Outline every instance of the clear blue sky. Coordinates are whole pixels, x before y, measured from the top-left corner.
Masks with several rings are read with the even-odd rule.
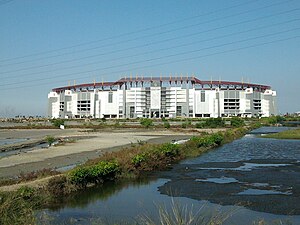
[[[173,0],[131,0],[127,1],[95,0],[0,0],[0,117],[19,115],[46,115],[47,107],[47,94],[53,88],[68,85],[68,82],[84,83],[96,81],[113,81],[128,75],[150,76],[192,74],[202,80],[219,79],[233,81],[248,81],[255,83],[271,85],[277,92],[280,113],[300,111],[299,87],[300,83],[300,10],[300,1],[274,0],[212,0],[208,1],[200,0],[181,1]]]

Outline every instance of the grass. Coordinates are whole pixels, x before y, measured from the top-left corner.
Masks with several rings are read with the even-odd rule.
[[[165,205],[158,205],[157,207],[158,215],[154,218],[146,215],[140,216],[138,220],[138,224],[153,225],[159,224],[162,225],[199,225],[197,224],[206,225],[220,225],[224,223],[234,213],[222,213],[218,211],[212,212],[207,213],[204,206],[200,207],[200,209],[196,210],[194,209],[193,205],[183,205],[176,202],[172,199],[170,206],[169,208]]]
[[[14,192],[5,192],[0,193],[0,224],[35,224],[34,211],[40,207],[43,203],[45,199],[38,193],[35,189],[27,187],[23,187]]]
[[[278,133],[270,134],[263,136],[261,137],[265,138],[269,138],[284,139],[300,139],[300,128],[296,129],[295,129],[283,131]]]

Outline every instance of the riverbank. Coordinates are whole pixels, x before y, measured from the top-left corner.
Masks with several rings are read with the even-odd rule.
[[[107,129],[97,132],[89,132],[89,130],[81,130],[63,131],[57,130],[56,133],[54,131],[49,133],[46,131],[40,133],[33,130],[27,133],[31,140],[40,139],[49,134],[51,134],[57,138],[68,136],[76,140],[74,143],[67,143],[63,145],[55,146],[51,146],[50,148],[36,149],[26,152],[19,152],[16,154],[0,158],[0,177],[5,178],[18,176],[22,173],[25,174],[44,169],[55,169],[73,165],[78,165],[83,163],[90,159],[96,158],[107,152],[114,151],[118,151],[125,147],[128,147],[139,142],[159,143],[170,142],[173,140],[178,140],[190,138],[191,136],[199,134],[198,130],[187,131],[189,130],[143,129]],[[6,131],[6,137],[25,137],[25,133],[22,131],[14,132],[10,131]],[[225,130],[223,129],[205,129],[200,132],[215,132]],[[10,148],[10,146],[5,146],[1,148]],[[17,145],[23,145],[21,143]]]
[[[180,145],[174,144],[152,144],[140,142],[121,151],[107,153],[94,160],[89,161],[83,165],[74,169],[69,172],[45,180],[37,185],[29,187],[21,185],[19,189],[15,192],[9,192],[1,193],[1,207],[0,211],[2,215],[1,222],[14,221],[11,215],[18,219],[20,218],[15,215],[27,213],[29,222],[32,218],[34,210],[41,207],[45,207],[52,202],[58,200],[59,196],[66,195],[72,192],[100,183],[104,183],[109,180],[136,179],[146,172],[156,171],[165,169],[169,167],[180,160],[190,157],[196,156],[213,148],[241,137],[252,128],[236,128],[212,134],[203,134],[195,137],[185,143]],[[21,208],[22,205],[26,205],[26,209]],[[8,190],[4,186],[2,190]],[[33,203],[28,205],[28,201]]]
[[[300,130],[299,128],[297,129],[293,129],[280,132],[279,133],[269,134],[262,136],[264,138],[268,138],[285,139],[300,139]]]

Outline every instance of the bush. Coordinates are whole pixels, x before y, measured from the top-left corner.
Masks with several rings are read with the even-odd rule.
[[[212,128],[223,127],[225,126],[225,123],[223,119],[219,117],[220,118],[209,118],[205,120],[204,127]]]
[[[206,123],[200,122],[199,122],[195,124],[195,127],[198,128],[204,128],[204,124]]]
[[[224,137],[222,133],[220,132],[214,134],[213,135],[212,133],[211,138],[216,145],[221,145],[224,139]]]
[[[70,172],[69,177],[70,181],[75,184],[79,186],[85,187],[87,184],[88,183],[89,169],[88,167],[79,167]]]
[[[185,121],[187,122],[183,122],[181,126],[182,128],[186,128],[190,126],[191,126],[191,121]]]
[[[116,128],[120,127],[120,124],[118,120],[114,123],[114,127]]]
[[[138,154],[133,157],[131,161],[132,163],[135,167],[140,166],[142,162],[146,161],[147,157],[145,153],[140,153],[142,154]]]
[[[35,194],[35,190],[33,188],[25,186],[22,187],[21,187],[17,190],[17,194],[23,198],[25,200],[31,199],[34,195]]]
[[[150,128],[148,127],[153,126],[153,120],[148,118],[142,118],[141,117],[140,124],[146,128]]]
[[[62,119],[54,119],[50,122],[56,127],[60,127],[60,125],[64,125],[64,120]]]
[[[56,139],[52,136],[46,136],[46,138],[45,138],[47,143],[50,145],[52,145],[55,141]]]
[[[83,167],[79,167],[73,170],[69,173],[69,178],[71,182],[78,186],[80,186],[84,187],[89,183],[95,183],[102,182],[108,179],[114,179],[116,175],[119,171],[119,166],[116,162],[112,162],[102,161],[95,165]]]
[[[170,129],[169,128],[171,127],[169,122],[167,121],[165,121],[164,124],[164,128]]]
[[[209,147],[215,145],[221,145],[224,139],[224,136],[220,133],[214,133],[216,134],[207,135],[199,137],[195,137],[195,136],[191,138],[191,141],[195,143],[196,144],[198,148],[203,147]]]
[[[230,119],[231,125],[233,127],[240,127],[245,125],[244,120],[242,118],[236,117],[234,117]]]
[[[179,145],[175,144],[168,143],[161,145],[158,149],[158,151],[166,156],[170,156],[174,157],[174,156],[178,155],[179,151]]]
[[[48,183],[47,184],[47,189],[52,195],[56,196],[60,196],[64,194],[65,194],[65,190],[67,181],[66,176],[62,175],[58,176],[56,176],[50,179]]]

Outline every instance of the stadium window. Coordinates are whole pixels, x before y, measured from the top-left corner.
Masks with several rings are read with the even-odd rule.
[[[205,91],[201,91],[201,102],[205,102]]]
[[[108,103],[113,103],[113,92],[109,92],[108,97]]]

